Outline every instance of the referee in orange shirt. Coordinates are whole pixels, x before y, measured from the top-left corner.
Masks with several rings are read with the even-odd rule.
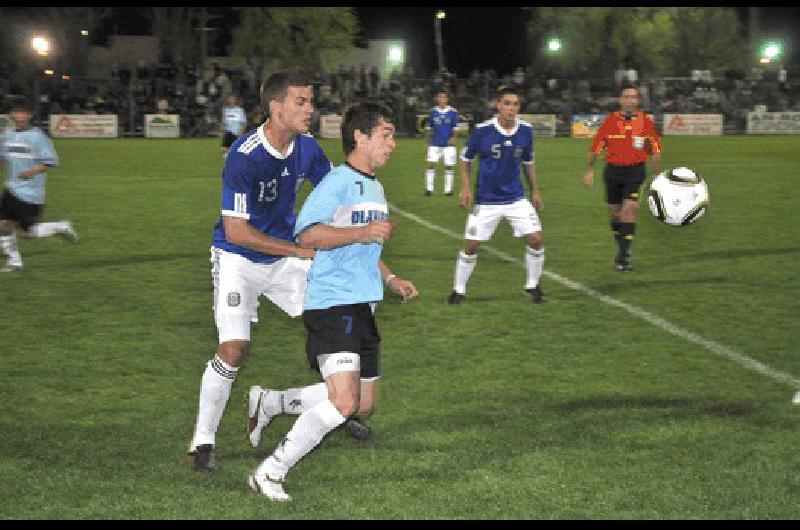
[[[638,108],[639,100],[637,87],[633,85],[626,85],[622,87],[619,100],[620,110],[610,114],[605,118],[591,144],[588,165],[583,178],[586,187],[592,187],[594,172],[594,164],[601,150],[605,147],[606,151],[605,157],[607,162],[604,172],[604,180],[611,227],[618,245],[618,253],[614,262],[615,268],[620,271],[631,271],[630,252],[635,233],[636,210],[639,204],[639,191],[646,178],[646,164],[648,157],[652,156],[652,167],[654,174],[660,173],[660,141],[653,122],[648,115]]]

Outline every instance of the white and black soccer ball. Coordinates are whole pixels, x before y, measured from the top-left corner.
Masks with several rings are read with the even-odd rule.
[[[670,226],[686,226],[696,221],[703,216],[709,206],[709,193],[708,188],[703,178],[691,169],[684,167],[680,167],[658,174],[651,182],[648,193],[648,203],[649,209],[653,216]]]

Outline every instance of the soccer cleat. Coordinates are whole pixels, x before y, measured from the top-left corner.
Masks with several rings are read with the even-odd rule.
[[[456,293],[458,292],[454,291],[448,296],[447,303],[451,305],[457,305],[461,303],[465,298],[465,294]]]
[[[524,291],[530,295],[534,304],[541,304],[547,302],[547,300],[544,296],[544,294],[539,286],[531,289],[527,289]]]
[[[254,491],[267,497],[269,500],[279,502],[286,502],[291,501],[291,498],[283,489],[282,481],[272,479],[265,474],[263,478],[253,474],[248,477],[248,484]]]
[[[14,264],[8,263],[1,268],[0,267],[0,272],[5,273],[22,272],[24,268],[22,264]]]
[[[358,417],[356,416],[350,418],[345,422],[344,427],[348,434],[353,438],[360,441],[366,441],[372,438],[373,432],[371,428],[367,425]]]
[[[616,259],[614,265],[616,270],[621,272],[625,272],[632,271],[633,269],[629,261],[625,258],[626,259]]]
[[[260,386],[254,386],[250,388],[247,396],[248,408],[248,416],[246,424],[247,431],[250,442],[253,448],[258,447],[263,429],[271,422],[274,416],[268,415],[263,409],[261,405],[263,398],[271,391],[262,389]]]
[[[431,190],[426,190],[424,194],[424,196],[429,197],[433,195],[433,192],[429,191]]]
[[[198,445],[194,450],[193,450],[188,453],[188,461],[190,466],[195,470],[213,472],[219,469],[214,450],[214,446],[210,444]]]
[[[453,197],[451,196],[453,196],[453,192],[448,192],[444,194],[447,196]]]
[[[78,237],[76,232],[71,222],[67,222],[67,226],[63,231],[59,232],[59,235],[69,242],[73,243],[77,243]]]

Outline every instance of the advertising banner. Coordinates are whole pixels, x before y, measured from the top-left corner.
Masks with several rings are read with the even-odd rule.
[[[701,135],[718,136],[723,134],[723,114],[664,114],[663,129],[663,135]]]
[[[150,138],[180,138],[180,116],[172,114],[147,114],[145,117],[145,137]]]
[[[749,112],[747,120],[747,134],[800,134],[800,112],[765,112],[761,113]]]
[[[118,119],[117,115],[108,114],[98,115],[72,115],[52,114],[49,121],[51,136],[63,138],[114,138],[118,137]]]

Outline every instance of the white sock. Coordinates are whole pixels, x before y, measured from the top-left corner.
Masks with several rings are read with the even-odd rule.
[[[527,273],[527,280],[525,289],[532,289],[537,287],[541,276],[545,259],[545,253],[544,249],[537,250],[527,246],[525,248],[525,262]]]
[[[0,248],[8,257],[8,264],[14,266],[22,266],[23,262],[17,246],[17,239],[15,234],[7,236],[0,236]]]
[[[262,401],[262,406],[265,412],[272,416],[282,414],[299,415],[311,409],[323,401],[328,399],[328,391],[326,383],[322,382],[317,384],[301,388],[294,388],[283,391],[271,392],[267,395],[267,399]]]
[[[466,293],[466,286],[475,268],[477,260],[477,255],[469,256],[462,251],[460,251],[458,256],[455,274],[454,291],[462,295]]]
[[[432,192],[434,191],[435,170],[431,169],[427,169],[425,174],[426,182],[426,190]]]
[[[454,172],[451,168],[445,171],[444,176],[444,193],[452,193],[453,190]]]
[[[291,468],[302,458],[321,442],[325,435],[346,421],[329,399],[325,399],[314,407],[300,415],[292,428],[270,457],[263,461],[256,471],[258,475],[267,474],[271,479],[282,480]]]
[[[199,401],[199,407],[198,416],[191,448],[206,444],[215,444],[215,434],[226,406],[238,369],[227,364],[216,355],[208,363],[202,379]]]
[[[41,238],[50,237],[59,233],[66,233],[69,229],[69,221],[57,221],[59,222],[40,223],[33,225],[30,230],[31,234],[36,238]]]

